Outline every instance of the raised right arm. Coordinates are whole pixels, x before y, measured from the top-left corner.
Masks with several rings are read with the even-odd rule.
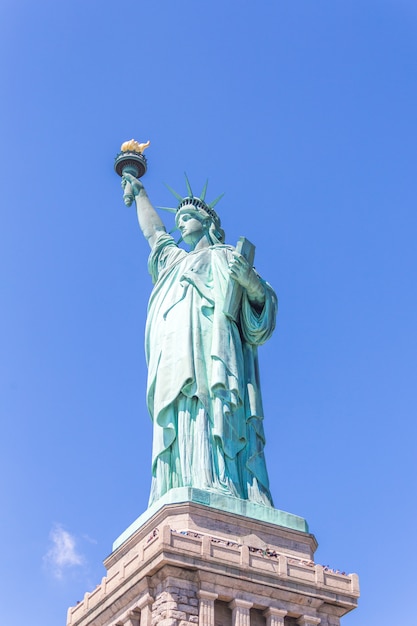
[[[153,248],[161,232],[166,232],[166,229],[162,221],[152,205],[148,197],[145,189],[142,183],[130,174],[124,174],[122,180],[122,186],[125,186],[127,181],[131,185],[136,204],[138,221],[141,229],[151,248]]]

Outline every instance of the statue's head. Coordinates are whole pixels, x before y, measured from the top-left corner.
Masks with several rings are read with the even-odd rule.
[[[221,198],[223,194],[210,203],[206,203],[205,199],[207,187],[207,181],[205,184],[199,198],[193,195],[189,181],[186,175],[188,195],[183,197],[179,194],[169,187],[168,188],[177,199],[179,203],[176,209],[168,209],[165,207],[159,207],[170,211],[175,212],[176,225],[178,229],[181,216],[185,214],[191,215],[196,219],[200,221],[203,226],[204,232],[212,246],[217,243],[223,243],[225,239],[225,234],[221,226],[221,222],[219,217],[213,208]]]
[[[179,226],[180,218],[185,214],[191,215],[196,219],[200,221],[202,225],[204,233],[212,246],[217,243],[223,243],[225,239],[225,234],[221,226],[220,218],[215,211],[200,198],[192,196],[186,196],[181,202],[177,209],[175,219],[177,228]]]

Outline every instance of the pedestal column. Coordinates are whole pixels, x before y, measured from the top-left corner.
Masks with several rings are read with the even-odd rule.
[[[228,605],[232,610],[232,626],[250,626],[250,609],[253,605],[253,603],[243,600],[239,599],[235,599]]]
[[[139,620],[140,618],[139,613],[134,612],[130,612],[132,613],[129,613],[126,620],[123,625],[124,626],[140,626],[139,624]]]
[[[152,622],[152,605],[155,599],[148,593],[142,597],[137,606],[140,610],[140,622],[139,626],[151,626]]]
[[[287,614],[287,611],[275,608],[269,608],[263,612],[266,618],[266,626],[284,626],[284,618]]]
[[[218,596],[218,594],[202,590],[197,593],[199,600],[199,626],[215,626],[214,609],[214,603]]]

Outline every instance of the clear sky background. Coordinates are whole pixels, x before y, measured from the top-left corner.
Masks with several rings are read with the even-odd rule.
[[[173,204],[164,182],[185,195],[184,169],[198,194],[208,176],[208,201],[225,192],[218,209],[230,244],[243,234],[257,245],[256,268],[275,288],[281,301],[276,334],[260,351],[268,466],[276,507],[305,517],[319,542],[316,562],[359,575],[362,595],[359,608],[341,621],[344,626],[411,624],[415,618],[416,531],[417,215],[417,5],[415,0],[234,0],[161,0],[118,3],[107,0],[2,0],[0,8],[1,133],[0,326],[0,530],[1,534],[0,623],[9,626],[54,626],[65,623],[67,610],[100,582],[113,540],[146,509],[150,483],[151,424],[145,405],[146,369],[143,348],[144,323],[151,281],[146,268],[148,249],[138,228],[134,209],[125,207],[112,160],[125,139],[151,140],[145,184],[155,205]]]

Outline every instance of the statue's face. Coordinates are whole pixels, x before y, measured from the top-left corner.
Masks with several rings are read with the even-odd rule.
[[[181,233],[183,241],[193,247],[197,244],[204,234],[204,227],[202,222],[195,217],[195,212],[190,210],[188,213],[186,209],[182,211],[177,220],[177,226]]]

